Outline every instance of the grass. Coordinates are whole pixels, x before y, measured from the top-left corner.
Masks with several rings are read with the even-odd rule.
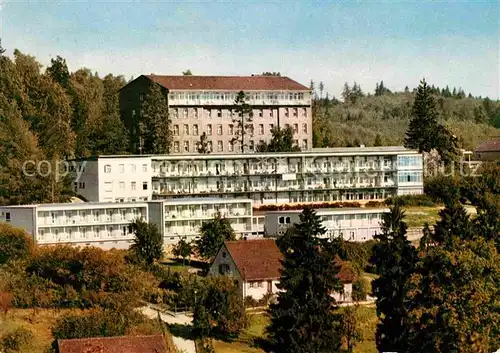
[[[216,353],[265,353],[259,346],[259,341],[265,340],[265,329],[269,322],[269,317],[265,314],[256,314],[250,316],[250,322],[249,326],[237,339],[232,342],[214,340],[213,343]],[[359,306],[357,314],[358,323],[362,338],[361,342],[357,343],[353,353],[377,353],[375,342],[375,332],[377,321],[375,306]]]
[[[440,207],[405,207],[405,216],[406,214],[405,220],[409,228],[418,228],[422,227],[427,223],[430,225],[434,224],[440,217],[439,216]]]
[[[45,352],[52,342],[53,338],[51,330],[58,318],[67,313],[78,311],[71,309],[61,310],[39,309],[34,317],[32,309],[13,309],[8,312],[7,315],[2,315],[0,319],[0,337],[20,327],[22,327],[28,330],[32,333],[33,337],[30,347],[20,353],[41,353]]]

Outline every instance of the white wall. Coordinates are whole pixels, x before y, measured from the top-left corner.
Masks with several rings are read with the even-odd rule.
[[[0,207],[0,222],[5,222],[15,227],[23,229],[28,233],[32,235],[36,232],[35,215],[35,206],[18,207],[10,207],[6,206],[4,207]],[[10,215],[10,221],[7,220],[7,213],[11,214]]]

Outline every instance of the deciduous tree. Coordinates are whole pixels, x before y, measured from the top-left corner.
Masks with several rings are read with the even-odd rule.
[[[137,257],[137,258],[145,263],[145,264],[150,265],[162,258],[163,254],[163,238],[156,225],[157,224],[149,223],[141,219],[138,219],[130,224],[130,232],[134,233],[134,239],[130,249]]]
[[[229,219],[225,218],[218,212],[213,219],[202,224],[200,231],[201,235],[200,239],[196,241],[196,246],[199,254],[203,259],[209,260],[216,256],[224,241],[231,240],[235,240],[235,234],[230,222]]]
[[[142,140],[142,153],[161,154],[169,153],[172,141],[172,134],[170,130],[171,121],[168,112],[168,108],[165,95],[161,87],[157,84],[152,84],[148,93],[145,97],[141,107],[140,135]]]
[[[260,152],[296,152],[301,150],[294,142],[293,135],[293,129],[289,126],[285,128],[275,127],[271,128],[272,139],[268,142],[263,141],[257,146],[256,150]]]

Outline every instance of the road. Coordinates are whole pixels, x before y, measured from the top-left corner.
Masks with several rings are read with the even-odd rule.
[[[179,325],[192,326],[192,317],[188,316],[184,314],[171,315],[166,313],[160,312],[160,317],[162,321],[170,325],[178,324]],[[196,353],[195,343],[194,341],[172,335],[173,341],[179,352],[186,353]],[[150,306],[144,306],[139,309],[144,315],[152,319],[157,319],[158,315],[158,310]]]

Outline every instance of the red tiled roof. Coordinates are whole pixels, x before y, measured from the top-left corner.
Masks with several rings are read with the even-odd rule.
[[[110,337],[83,338],[81,339],[66,339],[58,340],[58,345],[59,353],[168,353],[165,341],[162,335],[155,335],[151,336],[132,336]]]
[[[244,280],[249,281],[256,280],[275,279],[280,278],[280,274],[279,270],[281,266],[280,260],[282,259],[282,255],[274,240],[270,239],[257,239],[255,240],[231,241],[225,241],[227,249]]]
[[[496,138],[498,139],[491,140],[483,143],[478,146],[475,151],[478,152],[483,152],[496,151],[494,152],[500,151],[500,138]]]
[[[190,76],[192,75],[180,76],[146,75],[145,76],[157,83],[170,90],[221,90],[232,91],[273,90],[283,90],[310,91],[309,88],[287,77],[275,76]]]
[[[283,257],[274,239],[259,239],[256,240],[226,241],[225,244],[236,266],[240,272],[244,280],[248,281],[257,280],[280,279],[280,273],[281,263],[280,261]],[[358,277],[356,272],[349,262],[341,260],[337,255],[334,261],[340,264],[340,269],[337,278],[343,283],[351,283]]]

